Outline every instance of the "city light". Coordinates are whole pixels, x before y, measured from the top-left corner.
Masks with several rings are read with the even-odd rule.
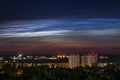
[[[18,57],[22,57],[22,54],[19,54]]]

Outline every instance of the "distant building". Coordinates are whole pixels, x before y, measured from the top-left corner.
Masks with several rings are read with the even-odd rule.
[[[97,67],[99,67],[104,68],[102,67],[106,66],[106,63],[99,63],[98,62]]]
[[[90,67],[97,63],[97,53],[93,52],[90,52],[89,54],[81,56],[81,66],[85,67],[86,66],[90,66]]]
[[[79,55],[72,54],[70,55],[69,55],[68,59],[69,67],[72,68],[79,67],[80,65],[80,59]]]

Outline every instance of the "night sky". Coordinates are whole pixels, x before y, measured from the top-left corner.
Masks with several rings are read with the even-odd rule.
[[[32,53],[47,54],[62,53],[71,53],[75,52],[78,53],[82,53],[90,51],[97,51],[98,53],[105,54],[120,54],[120,1],[114,0],[77,0],[45,0],[12,0],[1,0],[0,3],[0,54],[6,54],[22,52],[27,54]]]

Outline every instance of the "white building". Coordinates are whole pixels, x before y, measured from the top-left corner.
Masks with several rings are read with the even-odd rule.
[[[80,65],[80,59],[79,55],[72,54],[70,55],[69,55],[68,59],[69,67],[72,68],[79,67]]]
[[[81,64],[84,68],[86,66],[90,66],[90,67],[97,63],[97,54],[95,54],[91,53],[93,54],[89,53],[91,54],[81,56]]]

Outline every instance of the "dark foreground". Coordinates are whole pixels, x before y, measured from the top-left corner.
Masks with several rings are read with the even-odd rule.
[[[106,67],[102,68],[94,67],[89,68],[91,67],[81,67],[73,69],[63,68],[51,66],[53,67],[49,68],[48,66],[32,67],[29,67],[25,68],[19,67],[17,68],[11,67],[8,65],[4,65],[3,68],[0,69],[0,80],[119,80],[120,76],[120,65],[110,65]]]

